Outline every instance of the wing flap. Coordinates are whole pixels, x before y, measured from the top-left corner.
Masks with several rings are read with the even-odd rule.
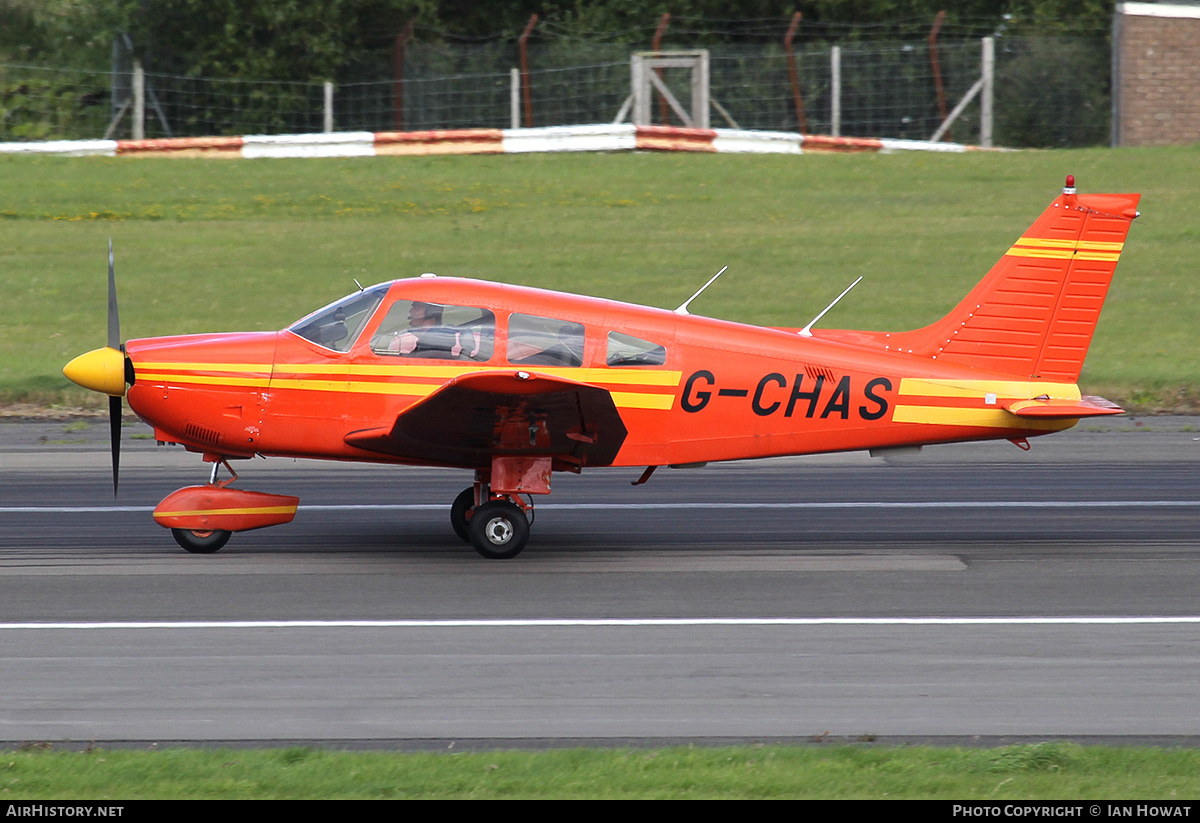
[[[356,431],[346,435],[344,442],[361,449],[428,463],[472,468],[490,465],[492,456],[551,456],[567,467],[611,465],[628,433],[608,390],[589,384],[528,371],[479,372],[458,376],[398,415],[393,425]]]

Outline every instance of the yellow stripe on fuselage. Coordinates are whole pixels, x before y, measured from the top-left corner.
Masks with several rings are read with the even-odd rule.
[[[463,375],[484,372],[505,372],[518,370],[575,380],[583,383],[677,387],[681,377],[680,371],[607,368],[534,367],[514,365],[497,366],[491,365],[461,366],[397,365],[374,366],[345,364],[270,364],[138,362],[134,364],[138,370],[161,371],[177,371],[192,374],[199,372],[214,372],[226,374],[298,375],[303,374],[351,377],[402,377],[420,379],[452,379]]]
[[[1017,381],[995,380],[901,378],[898,394],[902,397],[912,397],[983,398],[989,394],[995,394],[998,399],[1031,399],[1044,393],[1054,399],[1078,400],[1081,396],[1078,386],[1074,384],[1038,381]]]
[[[423,398],[440,388],[443,383],[424,383],[352,380],[351,377],[399,377],[447,381],[464,375],[488,372],[508,372],[518,370],[575,380],[581,383],[675,388],[680,383],[681,371],[665,371],[551,367],[522,368],[517,366],[363,366],[344,364],[284,364],[273,368],[259,364],[142,362],[136,364],[138,380],[150,383],[185,384],[194,385],[405,396]],[[669,410],[674,404],[674,393],[623,391],[610,392],[616,406],[623,408]],[[309,379],[279,376],[284,375],[329,375]],[[256,376],[235,376],[249,372]]]
[[[196,372],[256,373],[270,374],[272,370],[272,364],[220,363],[190,362],[163,362],[135,361],[136,369],[183,371]]]
[[[246,387],[267,388],[270,380],[266,377],[248,378],[225,376],[208,376],[204,375],[143,373],[139,372],[136,376],[137,381],[142,382],[155,383],[159,382],[175,384],[179,383],[236,387]]]
[[[356,382],[350,381],[286,379],[272,378],[270,385],[271,389],[289,389],[307,391],[344,392],[359,394],[375,394],[424,397],[441,387],[437,384],[382,382]]]
[[[662,410],[671,410],[675,398],[673,394],[622,392],[609,392],[615,405],[620,408],[628,408]]]
[[[1081,395],[1077,385],[1039,381],[973,380],[904,378],[900,382],[898,398],[942,398],[987,403],[990,394],[992,402],[984,406],[946,405],[928,405],[898,402],[893,413],[893,422],[948,426],[966,426],[1051,431],[1064,429],[1074,424],[1075,418],[1044,420],[1020,418],[999,406],[1000,401],[1026,400],[1045,395],[1056,400],[1079,400]]]
[[[1051,431],[1068,428],[1076,422],[1076,418],[1058,419],[1040,419],[1020,418],[1000,408],[976,408],[902,405],[898,404],[893,411],[893,423],[913,423],[933,425]]]

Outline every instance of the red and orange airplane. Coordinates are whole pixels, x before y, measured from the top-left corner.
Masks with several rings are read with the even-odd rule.
[[[1005,438],[1028,449],[1027,437],[1069,428],[1081,418],[1122,411],[1102,398],[1082,397],[1076,383],[1140,196],[1136,194],[1078,195],[1071,176],[1061,194],[954,310],[928,328],[895,333],[757,327],[666,310],[504,284],[426,275],[365,288],[277,332],[214,334],[120,341],[110,246],[109,345],[74,359],[63,372],[81,386],[109,395],[115,432],[124,396],[161,442],[181,444],[213,464],[209,484],[179,489],[160,502],[153,515],[188,552],[215,553],[234,532],[289,522],[297,509],[298,498],[234,489],[230,460],[261,455],[456,467],[474,471],[474,482],[450,506],[451,526],[485,558],[511,558],[526,546],[533,495],[550,494],[552,473],[604,466],[645,466],[639,484],[658,466],[738,459]],[[114,436],[114,490],[119,456]],[[218,482],[220,464],[231,476]]]

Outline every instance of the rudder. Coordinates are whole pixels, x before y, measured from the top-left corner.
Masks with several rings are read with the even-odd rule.
[[[974,368],[1023,378],[1076,383],[1132,220],[1137,216],[1138,194],[1109,194],[1077,195],[1071,175],[1062,193],[1015,243],[953,311],[934,324],[915,331],[891,335],[890,347]]]

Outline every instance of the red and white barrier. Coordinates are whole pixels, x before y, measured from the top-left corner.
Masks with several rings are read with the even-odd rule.
[[[55,154],[71,156],[161,155],[166,156],[252,158],[406,156],[452,154],[608,151],[631,150],[790,154],[916,151],[961,152],[975,149],[962,144],[909,140],[836,137],[783,132],[612,124],[521,129],[465,129],[409,132],[341,132],[292,135],[252,135],[236,137],[167,138],[144,140],[51,141],[38,143],[0,143],[0,154]]]

